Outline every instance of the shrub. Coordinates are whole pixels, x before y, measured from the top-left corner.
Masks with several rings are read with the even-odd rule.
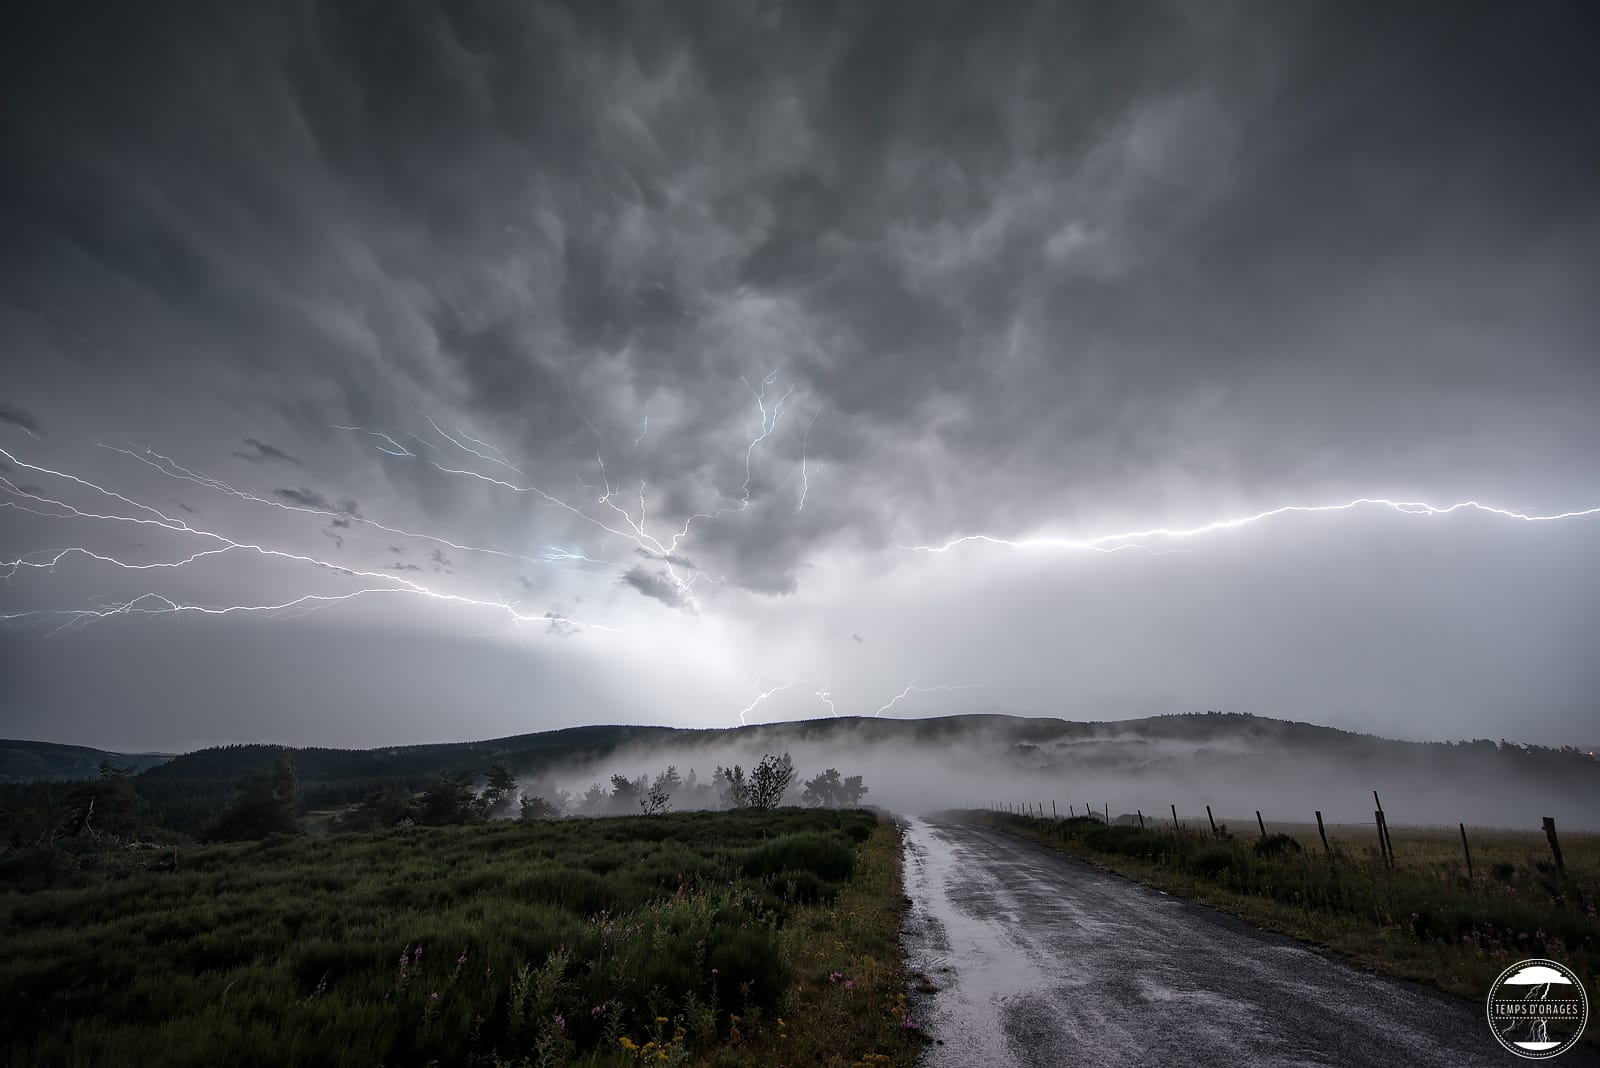
[[[1232,849],[1218,845],[1202,847],[1188,862],[1188,868],[1207,877],[1214,877],[1223,871],[1237,868],[1237,855]]]
[[[1294,838],[1284,832],[1256,840],[1252,848],[1256,856],[1276,858],[1292,855],[1298,856],[1304,853],[1303,846]]]
[[[854,871],[855,851],[851,846],[834,836],[818,833],[802,833],[781,836],[753,848],[745,855],[742,866],[744,874],[754,877],[770,876],[783,872],[809,872],[821,879],[836,881],[847,880]]]

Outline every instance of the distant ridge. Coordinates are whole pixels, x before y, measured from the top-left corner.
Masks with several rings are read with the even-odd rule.
[[[1412,823],[1522,825],[1548,815],[1575,829],[1600,829],[1600,761],[1577,747],[1552,748],[1479,739],[1458,742],[1394,740],[1310,723],[1214,711],[1101,722],[980,714],[918,719],[838,717],[723,728],[680,728],[646,725],[589,725],[475,741],[352,749],[247,744],[208,748],[170,758],[163,754],[125,755],[43,743],[0,743],[1,782],[17,783],[27,776],[92,775],[100,759],[146,763],[134,786],[171,829],[194,831],[229,801],[244,778],[267,769],[279,753],[292,757],[306,808],[323,811],[356,804],[391,786],[419,792],[444,773],[480,782],[492,763],[502,763],[524,782],[576,790],[620,772],[629,777],[673,765],[705,775],[717,764],[752,766],[765,753],[791,752],[803,777],[831,766],[866,776],[874,802],[922,812],[937,804],[1059,800],[1065,806],[1113,804],[1152,811],[1209,805],[1226,814],[1264,809],[1274,818],[1308,819],[1318,809],[1332,819],[1366,819],[1372,790],[1380,790],[1388,807]],[[40,752],[76,753],[76,763],[50,765]]]
[[[0,783],[21,783],[45,781],[81,780],[97,778],[101,761],[110,760],[120,767],[131,767],[138,773],[173,759],[177,754],[161,753],[120,753],[79,746],[37,741],[0,739]]]

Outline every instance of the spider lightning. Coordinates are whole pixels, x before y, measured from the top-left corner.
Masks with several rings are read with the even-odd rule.
[[[150,527],[210,541],[214,547],[168,560],[139,563],[77,545],[51,552],[27,554],[0,562],[0,577],[10,580],[25,568],[51,573],[68,557],[79,556],[130,572],[180,568],[233,551],[305,565],[384,585],[362,587],[339,594],[306,594],[286,599],[227,605],[210,605],[182,602],[150,591],[129,599],[89,608],[29,610],[0,614],[0,620],[10,621],[33,618],[53,618],[65,620],[59,629],[120,616],[140,615],[277,613],[296,608],[319,607],[379,594],[403,593],[442,603],[500,610],[515,624],[559,622],[586,629],[611,630],[615,628],[549,613],[533,614],[521,611],[504,599],[489,599],[442,591],[395,573],[360,569],[307,554],[234,539],[216,531],[191,525],[186,521],[69,472],[27,462],[0,447],[0,456],[16,467],[63,480],[126,505],[133,513],[91,511],[0,476],[0,488],[17,499],[0,504],[49,518],[76,519]]]
[[[51,574],[74,558],[134,573],[172,572],[229,555],[250,554],[363,580],[367,584],[341,593],[311,593],[238,604],[189,603],[154,591],[91,607],[29,610],[0,614],[0,622],[52,617],[72,626],[119,616],[260,613],[276,614],[311,609],[384,593],[401,593],[438,602],[492,608],[504,613],[517,626],[536,621],[555,631],[578,629],[615,630],[602,624],[577,620],[561,612],[530,613],[508,600],[445,591],[400,573],[421,568],[394,563],[381,570],[356,569],[341,562],[256,541],[237,540],[209,525],[203,527],[77,474],[26,461],[1,448],[0,454],[18,470],[61,480],[115,503],[100,509],[81,507],[53,494],[0,477],[0,491],[10,495],[0,506],[46,518],[149,527],[209,543],[206,547],[158,560],[135,560],[76,545],[0,560],[0,580],[8,581],[24,572]],[[595,455],[604,490],[588,508],[531,484],[518,484],[448,459],[444,446],[412,432],[339,424],[332,428],[372,438],[375,450],[397,460],[426,463],[439,472],[534,496],[541,504],[561,510],[630,545],[635,553],[661,564],[669,580],[691,608],[694,587],[705,575],[678,551],[696,524],[749,509],[755,449],[778,429],[792,385],[776,398],[768,397],[779,372],[772,371],[755,386],[742,379],[755,401],[760,425],[744,447],[744,479],[737,503],[689,516],[669,534],[658,536],[649,529],[648,481],[638,482],[636,517],[607,475],[603,453]],[[343,541],[333,529],[357,526],[462,552],[544,565],[573,574],[626,573],[628,564],[590,555],[574,545],[548,544],[538,556],[468,543],[428,532],[406,529],[359,513],[353,500],[333,504],[306,491],[282,501],[243,490],[150,448],[122,447],[91,438],[92,445],[138,462],[162,475],[250,504],[330,520],[328,533],[342,549]],[[470,458],[523,475],[501,449],[455,426],[453,433],[426,412],[416,412],[439,438]],[[604,446],[605,438],[580,407],[577,413]],[[448,565],[436,550],[436,571]],[[635,447],[649,426],[647,416]],[[187,514],[194,510],[174,501]]]

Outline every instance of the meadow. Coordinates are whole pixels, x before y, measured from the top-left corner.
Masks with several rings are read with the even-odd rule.
[[[787,809],[430,827],[129,851],[126,863],[62,864],[50,880],[0,883],[0,937],[9,949],[0,965],[0,1043],[10,1064],[330,1065],[910,1064],[922,1039],[905,1014],[897,941],[901,910],[898,832],[872,812]]]
[[[1326,851],[1315,826],[1266,824],[1266,834],[1221,834],[1080,817],[1060,820],[986,811],[963,814],[968,818],[1026,837],[1135,879],[1202,902],[1334,952],[1372,970],[1429,983],[1454,994],[1482,1001],[1496,975],[1519,959],[1553,957],[1577,971],[1590,991],[1600,990],[1600,835],[1561,833],[1565,875],[1558,873],[1543,833],[1467,828],[1473,868],[1469,875],[1458,828],[1391,828],[1395,864],[1383,862],[1375,828],[1330,825]],[[1600,1039],[1600,1022],[1592,1012],[1585,1038],[1592,1043]]]

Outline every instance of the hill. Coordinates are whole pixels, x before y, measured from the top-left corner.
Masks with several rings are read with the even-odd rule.
[[[389,786],[421,791],[442,774],[464,774],[481,783],[491,763],[505,763],[530,793],[581,792],[619,773],[630,779],[675,765],[683,774],[696,768],[703,784],[716,764],[752,766],[765,753],[791,752],[801,781],[829,767],[865,777],[872,801],[902,811],[1010,803],[1131,812],[1199,814],[1209,804],[1221,816],[1249,819],[1258,808],[1270,819],[1306,821],[1319,809],[1329,821],[1370,821],[1375,789],[1397,823],[1538,827],[1540,816],[1555,816],[1565,828],[1600,830],[1600,762],[1580,750],[1521,746],[1482,739],[1469,742],[1400,742],[1307,723],[1240,714],[1207,713],[1104,722],[980,715],[917,719],[832,718],[710,730],[631,725],[585,726],[478,741],[351,750],[237,744],[183,754],[147,768],[133,783],[167,827],[191,833],[216,816],[246,776],[266,769],[280,751],[293,758],[305,806],[319,810],[356,804]],[[87,770],[105,754],[82,749]]]
[[[109,760],[121,767],[132,767],[136,773],[172,760],[175,754],[159,753],[118,753],[87,747],[35,741],[0,739],[0,784],[37,782],[86,780],[97,777],[100,762]]]

